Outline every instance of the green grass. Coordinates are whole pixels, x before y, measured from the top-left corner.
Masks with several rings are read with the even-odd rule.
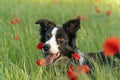
[[[34,24],[37,19],[41,18],[45,18],[54,21],[60,27],[63,23],[71,18],[75,18],[79,15],[86,16],[86,20],[85,21],[81,21],[82,28],[79,30],[77,40],[77,44],[79,48],[82,52],[92,52],[101,51],[104,40],[108,37],[115,36],[120,37],[120,6],[119,8],[120,1],[118,4],[117,1],[109,0],[101,0],[97,3],[93,0],[62,0],[58,3],[54,3],[54,1],[52,0],[0,0],[0,80],[67,80],[66,75],[62,74],[58,67],[54,66],[44,67],[40,67],[35,64],[36,61],[40,58],[42,58],[42,55],[39,50],[36,49],[36,46],[39,41],[39,26]],[[120,70],[116,71],[110,69],[109,66],[104,67],[100,66],[95,63],[96,68],[94,73],[91,74],[95,76],[95,80],[119,80],[120,72]],[[79,76],[80,80],[93,80],[92,76],[91,76],[83,74]],[[17,16],[20,20],[20,24],[10,24],[10,20],[16,18]],[[101,9],[101,13],[96,13],[95,10],[95,6],[97,6]],[[113,13],[109,16],[106,16],[105,12],[110,9]],[[18,35],[20,40],[16,41],[13,39],[14,35]],[[119,60],[117,64],[120,64]]]

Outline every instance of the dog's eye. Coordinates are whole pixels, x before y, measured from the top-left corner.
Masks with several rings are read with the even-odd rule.
[[[58,43],[62,44],[66,42],[65,41],[63,38],[59,38],[57,39]]]

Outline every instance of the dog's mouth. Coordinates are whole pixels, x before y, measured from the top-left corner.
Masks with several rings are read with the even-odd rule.
[[[46,57],[46,65],[52,64],[53,63],[58,59],[59,59],[61,55],[59,51],[58,53],[53,54],[53,53],[48,54]]]

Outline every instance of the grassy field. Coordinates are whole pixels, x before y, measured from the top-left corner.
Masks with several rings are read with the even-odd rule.
[[[86,18],[85,20],[81,20],[81,24],[82,28],[80,29],[78,33],[77,44],[79,48],[82,52],[92,52],[101,51],[103,47],[102,47],[104,40],[108,37],[115,36],[120,37],[120,1],[118,0],[87,0],[59,0],[59,2],[54,2],[54,0],[0,0],[0,80],[67,80],[67,79],[66,75],[62,74],[58,67],[54,66],[44,67],[40,67],[35,64],[36,61],[40,58],[42,58],[42,55],[38,49],[37,51],[36,45],[38,44],[39,40],[39,26],[34,24],[37,19],[41,18],[45,18],[55,22],[58,26],[60,26],[66,21],[72,18],[75,18],[80,15],[81,16],[85,16]],[[95,76],[95,80],[120,80],[119,75],[120,77],[120,70],[116,71],[110,69],[109,66],[103,67],[97,65],[97,62],[96,64],[96,69],[94,73],[91,73]],[[80,80],[93,80],[93,78],[89,75],[88,75],[83,74],[79,75]],[[15,24],[11,24],[9,20],[20,18],[20,23]],[[107,9],[108,11],[109,9],[112,13],[108,16],[106,14]],[[96,13],[96,7],[98,7],[101,11],[100,13]],[[20,38],[17,40],[13,40],[15,35],[16,35]],[[119,61],[118,64],[120,64]]]

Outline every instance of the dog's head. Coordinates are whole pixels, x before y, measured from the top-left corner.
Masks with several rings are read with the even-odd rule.
[[[77,19],[73,19],[68,21],[65,23],[60,27],[56,27],[56,24],[51,21],[44,19],[40,19],[35,22],[36,24],[40,24],[40,28],[41,26],[40,31],[41,39],[40,41],[44,43],[43,48],[43,50],[46,56],[46,65],[57,62],[64,58],[69,59],[71,58],[73,52],[75,51],[76,47],[76,36],[77,32],[80,27],[80,20],[78,17]]]

